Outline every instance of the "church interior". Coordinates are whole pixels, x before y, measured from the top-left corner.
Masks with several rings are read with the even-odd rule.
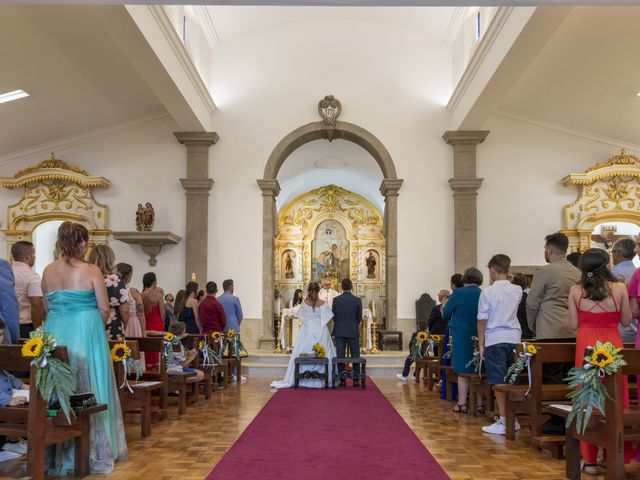
[[[119,278],[133,307],[148,316],[139,333],[108,337],[109,361],[126,447],[108,472],[94,472],[94,420],[80,410],[68,421],[47,402],[34,377],[46,365],[27,362],[22,380],[31,394],[27,406],[0,402],[0,440],[19,446],[0,451],[0,478],[51,478],[61,440],[75,440],[75,476],[114,479],[153,477],[161,479],[418,478],[455,479],[629,479],[640,475],[640,452],[630,460],[623,449],[640,439],[636,376],[637,303],[630,278],[606,277],[619,284],[636,329],[600,368],[601,403],[581,433],[568,419],[560,435],[547,432],[546,422],[575,411],[567,382],[551,385],[544,382],[544,361],[577,365],[579,339],[563,336],[519,336],[510,355],[524,366],[513,385],[488,381],[485,335],[495,335],[474,303],[472,354],[481,362],[471,375],[452,366],[461,312],[451,328],[436,329],[432,315],[444,322],[446,306],[459,286],[452,275],[479,273],[482,292],[519,273],[531,300],[558,234],[568,242],[565,253],[605,252],[615,275],[617,245],[640,239],[640,62],[637,58],[640,6],[602,5],[478,5],[415,6],[423,2],[207,2],[198,5],[102,4],[80,2],[0,4],[0,256],[13,264],[22,335],[9,343],[28,345],[56,311],[50,280],[42,283],[45,312],[39,328],[23,336],[23,305],[15,263],[19,245],[34,245],[29,274],[42,278],[61,259],[60,234],[70,222],[87,232],[86,257],[108,278],[122,262],[131,269]],[[303,348],[311,321],[319,315],[318,331],[339,331],[346,294],[357,299],[356,342],[346,349],[337,334]],[[235,296],[241,309],[230,315],[224,302],[225,329],[206,329],[201,297]],[[0,344],[0,372],[19,370],[20,347]],[[148,303],[157,288],[161,297],[164,325],[150,329]],[[114,342],[123,342],[143,372],[138,375],[114,357]],[[177,377],[163,361],[185,351],[195,355]],[[113,254],[111,273],[92,260],[105,246]],[[576,265],[573,285],[593,278],[585,263]],[[4,293],[0,292],[0,320],[11,329]],[[291,374],[297,383],[281,390],[270,383]],[[601,449],[595,462],[582,449],[587,440]],[[482,430],[494,417],[504,431],[496,435]],[[71,344],[60,357],[77,372]],[[562,315],[566,323],[572,314],[566,290]],[[195,334],[184,314],[185,308],[195,315]],[[304,382],[326,382],[327,388],[304,388]],[[148,374],[150,358],[156,358],[157,375]],[[506,273],[494,258],[507,255]],[[640,266],[635,250],[626,260]],[[347,356],[347,365],[332,361]]]

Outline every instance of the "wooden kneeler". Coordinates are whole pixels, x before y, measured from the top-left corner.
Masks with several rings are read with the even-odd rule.
[[[90,420],[92,415],[107,410],[107,404],[99,404],[88,408],[75,410],[75,417],[71,417],[70,424],[61,410],[57,411],[57,415],[52,417],[46,416],[47,405],[35,386],[36,367],[30,365],[30,360],[21,356],[21,345],[1,345],[0,350],[0,370],[15,371],[30,371],[30,376],[29,380],[30,402],[28,406],[20,407],[0,407],[0,434],[9,436],[26,437],[28,446],[27,457],[27,474],[34,480],[43,480],[45,476],[44,467],[46,446],[74,439],[75,447],[75,477],[83,477],[89,474]],[[53,356],[64,361],[68,361],[68,354],[65,346],[59,346],[52,352]]]

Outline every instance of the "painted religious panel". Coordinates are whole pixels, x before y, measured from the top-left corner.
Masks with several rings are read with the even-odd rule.
[[[318,225],[312,245],[312,281],[321,281],[324,275],[329,275],[339,280],[349,276],[349,242],[347,238],[345,229],[341,223],[335,220],[325,220]]]
[[[296,255],[293,250],[287,250],[282,254],[282,259],[281,272],[283,272],[285,279],[289,280],[295,278],[295,259]]]

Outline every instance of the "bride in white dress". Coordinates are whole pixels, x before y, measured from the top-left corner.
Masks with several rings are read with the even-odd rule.
[[[335,350],[327,324],[333,316],[331,308],[324,302],[317,297],[320,289],[318,282],[310,282],[307,297],[301,304],[297,316],[302,323],[288,366],[284,380],[271,382],[271,388],[288,388],[293,386],[294,380],[295,359],[302,353],[313,353],[313,347],[317,342],[325,347],[326,355],[331,366],[331,361],[335,356]],[[300,379],[299,386],[303,387],[318,388],[324,388],[324,381],[319,379]],[[311,370],[324,372],[324,366],[306,365],[301,365],[300,372]],[[331,383],[332,372],[330,371],[329,385]]]

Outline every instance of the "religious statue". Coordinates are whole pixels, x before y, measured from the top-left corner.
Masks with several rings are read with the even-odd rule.
[[[376,277],[375,273],[375,269],[377,262],[374,254],[373,251],[370,251],[368,257],[366,258],[367,274],[367,278],[372,279]]]
[[[136,231],[152,231],[154,223],[155,217],[155,212],[153,207],[151,203],[147,202],[144,207],[139,203],[136,212]]]
[[[293,261],[291,257],[291,255],[288,251],[287,256],[285,262],[285,278],[290,279],[294,278],[293,265]]]

